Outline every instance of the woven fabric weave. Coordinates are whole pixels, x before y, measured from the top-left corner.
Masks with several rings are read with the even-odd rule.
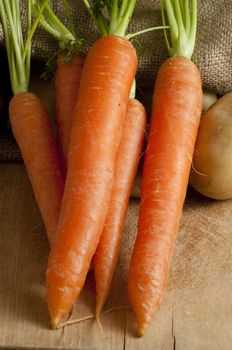
[[[224,94],[232,90],[232,0],[198,0],[198,18],[197,39],[194,53],[193,60],[198,66],[202,74],[203,86],[220,94]],[[139,36],[136,43],[139,59],[138,82],[143,85],[148,86],[153,85],[158,70],[162,62],[168,55],[163,37],[163,31],[159,30]],[[161,19],[159,7],[159,0],[137,0],[137,4],[129,27],[128,32],[135,32],[139,30],[161,24]],[[96,29],[94,24],[82,4],[82,0],[68,0],[73,18],[76,33],[79,37],[84,39],[87,47],[101,35]],[[58,47],[55,39],[45,32],[40,28],[37,33],[33,45],[33,56],[44,59],[56,51]],[[62,21],[68,25],[68,21],[61,0],[57,1],[51,0],[51,4]],[[22,14],[22,24],[26,25],[26,0],[21,0]],[[0,40],[3,41],[3,34],[0,30]]]

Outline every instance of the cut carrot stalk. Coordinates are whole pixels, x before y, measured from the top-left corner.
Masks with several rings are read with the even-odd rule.
[[[111,197],[111,201],[103,232],[94,257],[94,267],[96,287],[96,318],[99,319],[102,308],[107,298],[116,264],[119,252],[122,236],[125,218],[128,206],[129,199],[134,180],[137,170],[142,151],[144,138],[146,129],[146,113],[142,104],[137,99],[129,99],[126,112],[122,135],[117,155],[116,166],[113,190]]]
[[[20,148],[29,176],[47,233],[50,244],[53,241],[59,214],[60,204],[63,192],[63,183],[58,155],[55,142],[52,135],[51,127],[46,110],[39,99],[35,94],[28,92],[28,88],[30,73],[31,45],[31,40],[39,20],[36,20],[32,26],[31,19],[31,4],[28,0],[28,14],[27,41],[24,43],[20,20],[20,9],[18,0],[12,2],[5,0],[0,1],[0,12],[4,34],[9,64],[12,89],[15,95],[10,102],[9,111],[10,120],[12,127],[13,133]],[[40,11],[40,16],[48,1],[46,0]]]
[[[57,231],[56,241],[52,247],[49,259],[47,273],[47,296],[52,328],[56,327],[62,317],[70,311],[82,288],[93,256],[95,252],[102,232],[109,207],[114,178],[116,156],[121,136],[125,112],[130,91],[137,67],[137,58],[134,48],[127,40],[115,35],[110,35],[104,37],[96,42],[89,51],[85,61],[74,116],[69,148],[68,169],[64,194]]]
[[[196,0],[192,0],[191,11],[187,0],[184,7],[181,1],[165,0],[165,7],[170,24],[171,46],[165,32],[165,36],[169,51],[172,57],[163,63],[158,74],[154,91],[150,130],[145,158],[142,181],[141,206],[138,225],[138,233],[129,269],[129,297],[136,315],[138,335],[142,336],[151,321],[153,313],[158,309],[163,298],[167,283],[170,263],[173,252],[175,238],[179,227],[188,181],[192,158],[201,114],[202,92],[200,74],[195,64],[190,61],[194,46],[196,31]],[[164,16],[162,4],[163,21]]]

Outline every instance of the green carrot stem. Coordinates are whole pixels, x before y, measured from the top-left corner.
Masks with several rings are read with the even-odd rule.
[[[127,0],[122,0],[121,9],[120,7],[119,14],[119,18],[120,20],[123,16],[126,10],[127,2]]]
[[[48,6],[46,6],[44,13],[44,15],[49,23],[51,27],[54,26],[60,34],[62,41],[62,37],[66,37],[68,41],[75,41],[75,37],[73,33],[63,24],[55,14],[52,9]]]
[[[66,13],[69,20],[70,29],[71,33],[75,36],[75,30],[74,26],[73,17],[72,17],[70,9],[67,3],[67,0],[62,0],[65,10]]]
[[[185,21],[185,29],[188,36],[190,32],[190,14],[188,0],[186,0],[184,1],[184,5]]]
[[[132,1],[128,1],[128,4],[125,10],[123,15],[122,16],[119,20],[118,22],[119,22],[116,30],[112,33],[109,34],[113,34],[118,35],[124,37],[131,18],[136,2],[136,0],[130,0]]]
[[[31,40],[37,26],[36,21],[32,26],[31,17],[31,5],[29,1],[27,3],[27,13],[26,44],[24,44],[24,40],[22,32],[21,22],[20,17],[20,0],[0,0],[0,14],[4,35],[9,65],[11,84],[14,95],[15,94],[28,91],[28,87],[30,75],[31,46]]]
[[[29,81],[30,77],[31,58],[31,40],[28,45],[28,50],[26,51],[25,64],[25,68],[26,80]],[[27,14],[27,39],[30,35],[32,24],[32,13],[31,4],[29,1],[28,5]],[[32,37],[31,38],[32,40]],[[23,47],[22,48],[23,50]]]
[[[197,0],[160,0],[161,9],[163,25],[166,26],[165,15],[165,11],[166,13],[168,22],[170,26],[170,41],[168,37],[165,29],[164,33],[166,43],[170,56],[182,56],[191,59],[193,52],[195,44],[196,37],[197,19]]]
[[[68,29],[56,15],[49,5],[49,1],[46,1],[46,4],[40,0],[30,0],[32,4],[34,13],[37,18],[39,18],[40,24],[44,29],[46,31],[49,33],[58,40],[61,47],[65,46],[71,42],[75,42],[76,38],[74,34]],[[41,15],[41,10],[42,8],[43,16],[41,16]],[[63,1],[65,5],[66,7],[66,2]]]
[[[96,26],[99,30],[103,36],[109,35],[108,34],[108,27],[107,22],[102,13],[101,12],[97,14],[93,11],[93,9],[90,5],[88,0],[82,0],[82,1],[90,16],[93,20]]]
[[[197,19],[197,0],[193,1],[192,2],[192,7],[191,20],[190,35],[189,33],[190,41],[191,41],[193,46],[194,46],[196,38]]]
[[[16,0],[14,4],[6,0],[3,0],[3,10],[2,14],[8,22],[8,25],[6,23],[6,32],[10,39],[10,53],[11,59],[10,57],[11,64],[10,66],[12,70],[11,82],[13,83],[12,89],[15,94],[22,91],[27,91],[28,87],[28,81],[26,80],[26,76],[23,62],[20,42],[19,37],[20,36],[17,24],[16,26],[13,19],[13,15],[15,12],[15,6],[19,7],[18,1]],[[8,26],[9,24],[9,34],[8,31]]]
[[[118,17],[118,0],[115,0],[114,2],[113,0],[113,4],[111,14],[109,30],[109,33],[113,33],[114,32],[116,28],[114,27],[117,25]]]
[[[106,0],[96,0],[93,5],[87,0],[82,0],[83,3],[91,16],[95,22],[98,28],[104,36],[107,35],[116,35],[124,37],[135,6],[137,0],[110,0],[112,1]],[[104,9],[106,9],[108,13],[110,20],[105,16]]]
[[[0,1],[0,9],[1,19],[4,35],[8,61],[10,73],[14,71],[14,63],[12,59],[11,44],[10,39],[8,33],[8,29],[5,10],[3,3],[3,1]],[[11,84],[13,87],[12,74],[10,74]]]
[[[50,0],[44,0],[43,4],[40,9],[38,15],[35,20],[29,32],[28,33],[26,42],[23,55],[23,60],[27,59],[26,58],[26,54],[27,56],[30,51],[30,49],[32,38],[38,25],[40,21],[40,17],[41,17],[44,10]],[[29,2],[30,4],[30,1]]]
[[[141,35],[145,33],[150,32],[155,30],[166,29],[170,28],[170,26],[155,26],[157,27],[152,27],[145,29],[142,30],[134,33],[128,34],[125,36],[128,40],[130,40],[135,37]]]
[[[130,96],[129,97],[130,99],[134,99],[136,95],[136,80],[134,79],[130,92]]]

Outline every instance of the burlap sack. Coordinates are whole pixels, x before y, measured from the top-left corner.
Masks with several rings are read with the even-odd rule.
[[[202,74],[203,86],[218,93],[223,94],[232,90],[232,0],[198,0],[198,19],[197,40],[193,58],[194,61],[198,66]],[[163,37],[163,31],[156,31],[139,36],[137,45],[139,61],[138,83],[147,86],[153,85],[158,70],[162,62],[168,55]],[[135,32],[144,28],[160,25],[161,21],[159,6],[159,0],[137,0],[137,5],[129,27],[128,32]],[[100,36],[93,23],[82,4],[82,0],[69,0],[77,35],[86,40],[86,46],[89,46],[96,38]],[[57,49],[56,41],[42,30],[38,30],[33,47],[33,54],[37,57],[42,58],[46,58]],[[62,1],[51,0],[51,3],[54,7],[59,17],[68,25],[67,19],[65,17]],[[26,0],[21,0],[22,6],[25,6]]]
[[[201,71],[203,86],[220,94],[224,94],[232,90],[232,0],[198,0],[198,22],[197,39],[193,59]],[[141,36],[134,42],[139,56],[139,67],[137,81],[140,88],[153,86],[157,72],[162,62],[168,55],[163,37],[163,31],[155,31]],[[128,32],[135,32],[141,29],[161,24],[161,20],[159,6],[159,0],[138,0],[132,20],[129,27]],[[76,33],[79,37],[84,39],[86,49],[90,46],[92,42],[100,36],[93,23],[82,4],[81,0],[68,0],[73,17]],[[58,49],[56,41],[39,27],[33,43],[33,56],[40,59],[46,59]],[[61,0],[57,1],[51,0],[51,4],[54,8],[58,16],[68,25],[68,23]],[[26,0],[21,0],[22,15],[21,13],[22,22],[25,26],[26,20]],[[8,152],[3,153],[10,159],[15,159],[15,149],[12,150],[13,154],[11,157],[9,150],[11,146],[7,145]],[[3,35],[1,27],[0,30],[0,42],[3,42]],[[6,143],[2,146],[2,140],[0,143],[0,150],[6,148]],[[18,149],[16,152],[18,158]]]

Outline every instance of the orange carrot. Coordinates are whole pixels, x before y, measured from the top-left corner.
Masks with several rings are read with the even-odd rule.
[[[69,142],[70,136],[73,117],[73,112],[78,92],[84,59],[83,57],[76,55],[68,62],[66,62],[66,57],[63,55],[59,55],[57,62],[57,66],[55,78],[56,106],[56,116],[58,131],[59,152],[64,176],[65,178],[67,171],[67,161]]]
[[[122,135],[117,155],[113,190],[109,210],[105,224],[94,258],[94,265],[96,288],[96,317],[100,318],[100,313],[105,302],[109,291],[112,278],[115,268],[119,252],[121,241],[124,223],[130,195],[142,150],[146,126],[146,113],[142,104],[137,99],[129,99],[126,112]]]
[[[153,314],[160,305],[167,285],[169,268],[174,246],[174,242],[181,218],[183,203],[185,198],[191,164],[201,113],[202,93],[200,75],[196,66],[188,58],[178,57],[171,58],[164,62],[158,74],[154,90],[151,123],[147,149],[145,153],[145,158],[142,181],[141,206],[138,225],[138,234],[129,269],[129,297],[136,315],[138,335],[143,335],[146,328],[150,322]],[[193,11],[197,10],[193,6]],[[174,13],[179,11],[175,9]]]
[[[40,99],[33,93],[26,92],[15,95],[12,99],[9,106],[9,112],[10,120],[14,136],[20,148],[34,192],[48,236],[49,242],[52,243],[54,236],[58,219],[61,199],[63,194],[63,183],[57,151],[47,113]]]
[[[28,7],[27,30],[25,30],[27,40],[25,43],[22,34],[20,18],[20,8],[19,2],[10,2],[4,1],[0,2],[0,13],[9,63],[12,90],[15,95],[10,102],[9,111],[10,120],[14,135],[19,146],[31,181],[36,199],[43,219],[50,243],[52,243],[58,219],[61,198],[63,193],[63,183],[58,154],[47,113],[38,97],[34,94],[28,92],[28,88],[30,76],[31,46],[31,40],[43,10],[49,0],[45,0],[38,14],[38,19],[32,24],[31,2],[26,3]]]
[[[66,177],[67,169],[67,162],[69,142],[73,116],[73,112],[79,87],[84,58],[79,55],[82,50],[82,40],[76,37],[70,10],[67,4],[62,4],[64,5],[63,9],[67,16],[71,29],[68,28],[58,17],[49,3],[48,0],[44,7],[44,0],[31,0],[34,14],[39,20],[40,25],[58,41],[60,48],[60,52],[58,56],[54,54],[47,63],[48,71],[49,73],[51,68],[51,63],[56,59],[55,85],[56,103],[56,117],[58,133],[58,143],[62,169],[64,178]],[[43,16],[39,16],[40,12],[43,7]]]
[[[104,37],[96,42],[89,51],[83,68],[77,103],[75,110],[69,148],[68,169],[64,193],[57,230],[57,236],[50,253],[47,272],[47,297],[52,327],[56,327],[61,317],[65,316],[71,309],[83,286],[93,254],[94,254],[102,232],[109,207],[111,194],[114,178],[116,156],[121,136],[125,112],[130,91],[137,67],[137,58],[133,46],[126,40],[118,36],[113,35]]]

